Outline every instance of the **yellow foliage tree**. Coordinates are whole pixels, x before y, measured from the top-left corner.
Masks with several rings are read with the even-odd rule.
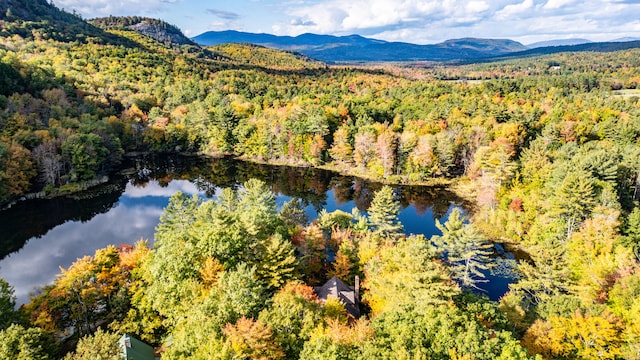
[[[235,325],[227,324],[223,330],[227,338],[226,344],[232,349],[235,356],[233,358],[265,360],[276,359],[280,359],[284,357],[284,353],[274,337],[270,328],[258,320],[249,319],[242,317],[237,321]]]
[[[562,357],[580,359],[614,359],[622,354],[621,348],[622,342],[622,331],[619,319],[607,311],[600,316],[595,316],[588,314],[584,315],[579,310],[569,318],[553,316],[547,321],[538,319],[525,333],[522,343],[532,354],[539,354],[548,359]]]

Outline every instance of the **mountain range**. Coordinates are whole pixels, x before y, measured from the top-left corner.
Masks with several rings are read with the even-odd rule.
[[[249,43],[284,50],[297,52],[309,57],[330,63],[341,62],[410,61],[483,61],[495,58],[554,53],[564,51],[610,51],[640,47],[639,39],[622,39],[601,43],[583,39],[564,39],[535,43],[526,46],[518,42],[507,39],[488,39],[472,38],[452,39],[437,44],[421,45],[402,42],[391,42],[363,37],[359,35],[340,36],[312,34],[308,33],[293,37],[225,30],[227,31],[209,31],[192,38],[193,41],[202,46],[208,46],[226,43]]]
[[[506,39],[486,39],[468,38],[449,40],[435,45],[422,45],[400,42],[389,42],[382,40],[366,38],[358,35],[340,36],[311,34],[307,33],[295,37],[250,33],[229,30],[225,31],[209,31],[191,39],[202,46],[209,46],[224,43],[248,43],[290,51],[298,52],[309,57],[328,62],[361,61],[446,61],[451,60],[484,58],[503,55],[514,52],[528,50],[525,46],[515,41]]]
[[[0,11],[6,24],[17,22],[21,26],[9,28],[0,23],[0,36],[7,36],[15,32],[26,38],[34,36],[44,36],[61,41],[75,41],[134,46],[130,39],[121,36],[111,30],[133,30],[170,46],[186,46],[194,48],[229,43],[245,43],[292,52],[327,63],[356,62],[430,61],[437,62],[457,61],[462,62],[488,61],[508,57],[528,56],[569,51],[613,51],[640,47],[640,39],[626,38],[602,43],[592,42],[586,39],[564,39],[524,45],[510,39],[490,39],[468,38],[448,40],[437,44],[423,45],[400,42],[391,42],[363,37],[359,35],[339,36],[311,34],[304,34],[294,37],[242,32],[230,30],[224,31],[210,31],[189,39],[178,28],[160,20],[136,16],[99,18],[86,21],[79,16],[62,11],[51,3],[43,0],[0,0]]]
[[[559,39],[544,41],[537,42],[526,45],[529,49],[539,48],[541,47],[562,46],[567,46],[584,44],[588,43],[592,43],[592,41],[588,39],[580,38],[570,38],[566,39]]]

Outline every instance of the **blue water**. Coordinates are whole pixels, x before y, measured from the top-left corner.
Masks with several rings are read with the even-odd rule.
[[[278,208],[293,197],[301,198],[309,204],[305,208],[309,219],[314,219],[319,209],[351,211],[355,206],[365,212],[373,195],[381,185],[354,178],[344,177],[324,171],[267,166],[235,162],[222,164],[218,161],[198,159],[195,164],[188,162],[177,167],[172,160],[170,169],[158,172],[141,171],[120,180],[115,191],[93,198],[81,200],[59,199],[20,204],[11,209],[0,212],[0,233],[10,234],[8,248],[0,262],[0,276],[14,286],[18,304],[28,302],[30,293],[53,281],[60,269],[69,267],[76,259],[93,254],[95,250],[110,245],[133,244],[142,238],[152,245],[154,230],[171,195],[179,191],[212,199],[224,187],[237,186],[248,178],[257,177],[270,184],[275,194]],[[407,234],[423,234],[428,238],[440,232],[435,225],[435,219],[444,220],[454,206],[463,206],[463,201],[444,189],[412,187],[396,187],[402,206],[399,216]],[[488,282],[480,285],[490,297],[495,301],[508,290],[509,278],[487,275]],[[151,167],[155,170],[163,168],[156,163],[135,163],[137,167]],[[216,175],[207,178],[209,172]]]

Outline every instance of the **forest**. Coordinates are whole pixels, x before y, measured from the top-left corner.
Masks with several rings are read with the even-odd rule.
[[[468,215],[455,210],[438,227],[442,234],[431,238],[405,234],[397,218],[399,206],[390,187],[381,188],[367,212],[321,212],[318,218],[310,223],[295,200],[278,209],[273,194],[261,181],[249,180],[238,190],[226,189],[213,201],[176,193],[163,214],[151,247],[143,239],[133,248],[108,247],[74,263],[18,310],[11,285],[0,279],[0,357],[22,359],[117,358],[119,335],[128,333],[154,346],[163,358],[360,359],[380,358],[417,359],[637,359],[640,351],[640,49],[553,54],[466,65],[424,64],[353,66],[329,66],[299,55],[246,44],[227,44],[208,48],[160,42],[126,27],[95,26],[44,1],[9,1],[0,18],[0,204],[8,204],[34,192],[46,196],[76,191],[116,170],[126,154],[145,152],[163,154],[177,152],[236,157],[258,162],[318,167],[395,184],[445,184],[476,204]],[[493,241],[511,244],[530,255],[511,270],[517,278],[503,298],[496,303],[474,290],[482,279],[483,261]],[[339,301],[320,301],[313,289],[335,275],[352,286],[356,275],[361,279],[361,318],[353,317]]]

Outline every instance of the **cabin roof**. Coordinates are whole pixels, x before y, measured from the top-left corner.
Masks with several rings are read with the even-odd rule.
[[[360,316],[360,311],[358,306],[354,287],[348,286],[341,280],[335,276],[334,276],[321,287],[315,287],[314,289],[319,299],[326,301],[330,296],[338,299],[345,305],[345,309],[352,315],[357,318]]]

